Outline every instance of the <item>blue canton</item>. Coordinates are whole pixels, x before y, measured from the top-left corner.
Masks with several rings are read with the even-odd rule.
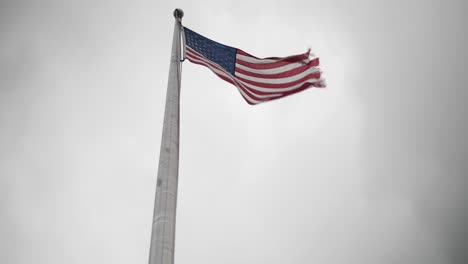
[[[211,40],[185,27],[184,26],[185,37],[187,46],[201,54],[210,60],[214,62],[219,65],[234,76],[235,72],[236,52],[238,49],[224,45]]]

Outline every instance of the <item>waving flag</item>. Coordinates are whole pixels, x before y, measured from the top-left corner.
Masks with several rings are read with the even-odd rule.
[[[284,97],[304,90],[310,87],[325,87],[325,83],[321,77],[321,72],[319,68],[319,59],[315,57],[311,57],[310,50],[302,54],[285,57],[280,57],[258,58],[247,53],[239,49],[221,44],[207,38],[185,27],[184,28],[186,58],[193,63],[199,64],[207,67],[222,79],[231,83],[236,86],[243,97],[249,104],[255,104]]]

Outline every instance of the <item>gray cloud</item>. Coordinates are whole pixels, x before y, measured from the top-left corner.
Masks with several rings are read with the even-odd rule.
[[[142,1],[79,1],[5,1],[0,4],[0,81],[0,263],[122,263],[147,261],[159,146],[173,22],[171,12],[177,5],[185,10],[184,24],[203,34],[261,56],[284,55],[301,52],[310,46],[321,58],[329,89],[308,91],[279,101],[253,107],[246,105],[234,89],[201,67],[184,62],[182,86],[181,159],[176,251],[176,262],[239,263],[467,263],[468,211],[466,164],[468,149],[465,100],[467,45],[463,1],[361,1],[294,2],[256,1],[247,10],[242,3],[207,2],[203,4],[179,1],[175,5]]]
[[[368,67],[363,73],[368,77],[361,92],[361,97],[365,104],[366,117],[363,140],[364,154],[363,162],[370,180],[369,187],[376,197],[378,206],[387,207],[394,199],[406,199],[415,217],[415,224],[431,236],[438,245],[439,254],[446,258],[447,263],[465,263],[468,259],[467,250],[467,176],[466,160],[468,147],[466,137],[468,130],[466,123],[468,112],[464,106],[464,99],[468,94],[464,88],[467,78],[463,72],[466,67],[467,55],[463,48],[467,44],[463,34],[463,25],[467,23],[461,12],[467,5],[459,1],[444,2],[435,1],[431,3],[413,2],[402,8],[404,4],[373,9],[377,15],[371,23],[361,22],[358,36],[372,35],[370,39],[362,44],[362,48],[366,53],[362,63]],[[357,11],[357,17],[365,17],[361,12]]]

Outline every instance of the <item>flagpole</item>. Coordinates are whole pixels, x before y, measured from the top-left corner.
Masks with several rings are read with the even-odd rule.
[[[179,148],[179,117],[180,95],[181,73],[181,32],[183,12],[180,8],[174,11],[175,22],[171,57],[164,118],[157,180],[153,219],[152,224],[152,230],[149,259],[149,264],[173,264],[174,260],[175,232],[178,178]]]

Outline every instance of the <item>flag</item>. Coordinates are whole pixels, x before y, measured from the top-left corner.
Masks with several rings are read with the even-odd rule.
[[[252,105],[284,97],[304,90],[311,87],[325,87],[324,81],[321,77],[321,72],[319,68],[319,58],[311,56],[310,50],[302,54],[285,57],[280,57],[258,58],[242,50],[218,43],[203,36],[193,31],[186,27],[183,27],[185,42],[185,56],[190,62],[206,66],[222,79],[236,86],[238,90],[248,104]]]

